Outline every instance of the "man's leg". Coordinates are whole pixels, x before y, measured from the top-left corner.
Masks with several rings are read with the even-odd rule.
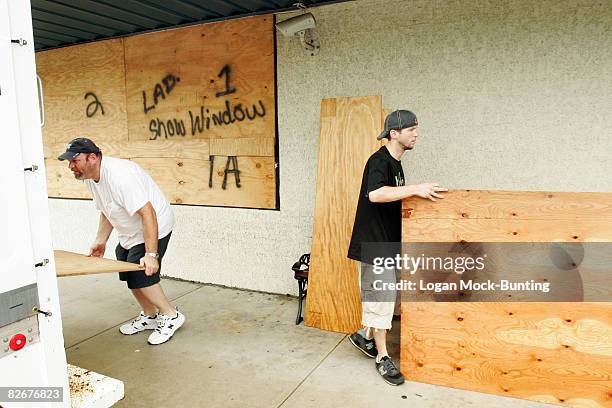
[[[150,301],[142,292],[141,294],[141,289],[131,289],[132,293],[140,305],[143,312],[147,315],[152,317],[156,316],[159,309],[155,304]]]
[[[395,269],[385,269],[382,275],[373,276],[372,271],[372,266],[362,263],[361,268],[362,279],[361,284],[370,288],[369,294],[367,290],[362,291],[362,323],[366,329],[365,333],[372,333],[378,352],[376,356],[376,370],[389,385],[399,385],[404,383],[404,377],[391,359],[388,354],[386,340],[386,332],[391,328],[394,310],[397,300],[397,291],[377,291],[372,289],[371,280],[378,279],[389,283],[396,282],[396,273]]]
[[[155,284],[147,287],[136,289],[132,289],[133,294],[142,306],[144,311],[148,314],[147,310],[143,308],[146,306],[151,306],[158,309],[161,314],[172,317],[176,316],[176,309],[171,305],[162,288],[159,282]]]
[[[383,329],[372,329],[374,333],[374,339],[378,352],[376,359],[378,363],[382,357],[388,356],[386,341],[386,336],[387,330]]]

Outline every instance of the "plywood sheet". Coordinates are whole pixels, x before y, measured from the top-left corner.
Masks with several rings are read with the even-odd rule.
[[[54,250],[56,273],[58,277],[96,274],[103,273],[136,271],[144,269],[137,264],[96,257],[89,257],[85,255],[61,250]]]
[[[129,139],[133,141],[157,138],[241,138],[254,137],[273,138],[275,134],[274,31],[272,16],[257,16],[247,18],[208,24],[130,37],[125,39],[125,50],[127,97],[127,108],[129,119]],[[185,129],[184,136],[170,135],[167,128],[160,132],[160,124],[177,120]],[[157,104],[154,96],[158,83]],[[224,95],[216,96],[229,90],[234,92]],[[221,121],[215,121],[215,115]]]
[[[380,131],[381,115],[381,96],[323,99],[321,105],[321,125],[318,144],[317,187],[315,206],[315,211],[307,303],[305,324],[323,329],[348,333],[359,327],[361,315],[358,275],[355,262],[347,258],[348,247],[352,230],[363,170],[368,157],[381,146],[375,138]]]
[[[274,158],[268,157],[237,157],[237,162],[239,171],[240,187],[236,185],[236,176],[232,173],[228,173],[226,186],[223,190],[224,172],[227,164],[227,156],[214,156],[212,178],[210,172],[210,160],[159,158],[134,158],[133,160],[143,167],[159,184],[170,203],[181,204],[185,203],[256,208],[273,208],[275,204],[275,183]],[[231,162],[229,168],[234,168]]]
[[[612,303],[432,303],[402,303],[401,370],[411,380],[571,406],[612,407]],[[436,203],[414,197],[403,201],[403,242],[454,242],[462,240],[476,242],[548,242],[553,241],[576,242],[593,241],[612,242],[612,220],[609,215],[612,204],[612,193],[572,193],[481,191],[452,191]]]
[[[407,303],[402,304],[401,370],[410,380],[572,406],[611,407],[612,361],[612,306],[593,303]]]
[[[387,108],[383,108],[381,118],[381,133],[384,129],[384,123],[387,116],[392,112],[393,112],[393,109]],[[383,138],[385,139],[380,140],[380,144],[385,146],[388,140],[389,139]]]
[[[99,145],[105,155],[127,159],[138,159],[156,171],[155,180],[175,203],[275,209],[277,205],[275,148],[276,142],[276,113],[273,16],[266,15],[132,36],[124,39],[108,40],[37,53],[37,66],[44,85],[46,125],[43,131],[49,196],[63,198],[90,198],[84,184],[75,181],[66,164],[56,160],[68,141],[78,136],[89,137]],[[222,184],[217,164],[225,166],[227,156],[237,156],[242,184],[238,190],[214,188]],[[209,187],[211,159],[215,161],[213,187]],[[184,168],[177,168],[177,163],[186,164]]]
[[[44,145],[65,144],[74,138],[84,136],[96,141],[104,141],[109,142],[128,141],[125,89],[124,50],[122,39],[109,40],[45,51],[36,53],[37,72],[42,81],[44,93],[45,125],[42,130]]]
[[[250,137],[246,138],[229,139],[225,138],[210,139],[210,154],[217,156],[264,156],[273,157],[275,154],[275,139],[270,137]]]
[[[404,217],[411,220],[420,219],[492,219],[515,220],[589,220],[612,219],[612,193],[539,192],[512,191],[462,190],[455,190],[445,194],[446,199],[435,201],[417,199],[409,200],[404,207]]]
[[[103,154],[114,157],[129,159],[137,157],[158,158],[178,158],[208,160],[210,154],[210,150],[208,141],[202,140],[178,140],[174,141],[159,141],[113,142],[109,143],[105,142],[101,142],[97,143]],[[65,144],[57,144],[53,145],[45,145],[44,152],[45,159],[56,159],[59,155],[65,151]],[[67,167],[67,162],[61,163]]]
[[[569,242],[607,242],[611,240],[612,231],[601,230],[601,220],[590,219],[580,220],[574,218],[562,220],[518,220],[496,219],[426,219],[402,220],[402,226],[405,242],[458,242],[463,240],[470,242],[550,242],[554,241]]]

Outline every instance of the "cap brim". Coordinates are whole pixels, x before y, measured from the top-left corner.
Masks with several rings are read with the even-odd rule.
[[[383,131],[382,134],[381,132],[377,138],[377,140],[379,140],[383,139],[387,137],[389,133],[389,131]]]
[[[62,161],[67,160],[71,160],[75,158],[79,153],[80,152],[75,152],[67,151],[65,152],[59,156],[58,155],[58,160]]]

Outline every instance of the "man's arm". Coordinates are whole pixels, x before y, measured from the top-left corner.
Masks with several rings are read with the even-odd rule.
[[[413,196],[416,196],[436,201],[436,198],[445,198],[439,193],[448,191],[447,189],[439,187],[439,183],[425,183],[421,184],[395,187],[389,186],[384,186],[370,192],[368,195],[369,200],[374,203],[381,203],[397,201]]]
[[[107,241],[113,229],[112,225],[102,212],[100,216],[98,229],[94,243],[91,245],[90,250],[88,256],[102,257],[104,255]]]
[[[155,210],[150,202],[148,202],[136,213],[141,216],[143,225],[143,232],[145,243],[145,249],[146,253],[158,253],[158,227],[157,218]],[[145,267],[145,274],[150,276],[158,272],[159,268],[159,265],[157,257],[146,255],[140,260],[140,264]]]

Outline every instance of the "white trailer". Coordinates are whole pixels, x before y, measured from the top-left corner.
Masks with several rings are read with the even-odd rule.
[[[30,2],[26,0],[0,0],[0,151],[4,154],[0,164],[0,216],[2,229],[0,243],[0,407],[97,407],[107,407],[123,397],[123,383],[85,370],[67,366],[64,344],[55,264],[51,240],[41,127],[44,123],[44,112],[42,100],[42,87],[37,85]],[[91,391],[88,395],[74,395],[71,405],[68,370],[85,381],[90,381]],[[32,387],[57,387],[53,390],[34,391]],[[62,398],[53,398],[61,392]]]

